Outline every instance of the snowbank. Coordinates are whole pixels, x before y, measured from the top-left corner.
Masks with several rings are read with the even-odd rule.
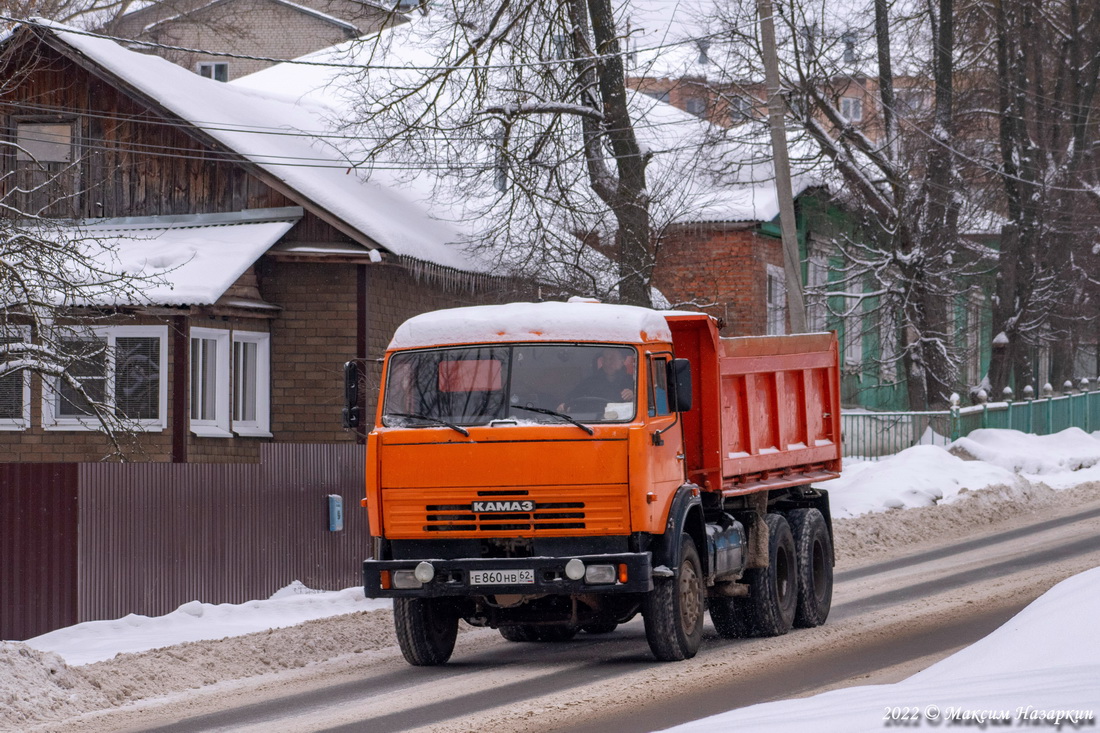
[[[710,733],[735,730],[739,733],[813,730],[817,733],[867,731],[898,727],[1029,727],[1059,730],[1096,727],[1095,717],[1100,707],[1100,625],[1081,621],[1100,615],[1100,567],[1058,583],[998,630],[966,649],[897,684],[842,689],[807,698],[751,706],[669,729],[678,733]],[[1059,726],[1050,723],[1059,712],[1066,715]]]
[[[949,447],[952,453],[965,459],[981,461],[1017,473],[1039,475],[1046,475],[1089,468],[1100,464],[1100,440],[1078,428],[1069,428],[1058,433],[1044,436],[1033,435],[1013,430],[979,429],[956,441]]]
[[[119,653],[132,653],[194,641],[218,639],[272,629],[289,627],[309,620],[356,612],[392,608],[390,600],[366,599],[360,586],[337,591],[312,591],[297,580],[265,600],[255,600],[240,604],[212,604],[192,601],[163,616],[153,617],[131,614],[120,619],[86,622],[35,637],[24,643],[32,649],[59,654],[68,665],[83,665],[112,658]]]
[[[833,518],[855,517],[870,512],[879,512],[892,509],[920,507],[953,502],[966,493],[983,489],[998,488],[1013,494],[1022,494],[1029,487],[1026,479],[1002,467],[977,461],[966,461],[937,446],[919,445],[907,449],[885,460],[874,462],[846,462],[841,478],[821,485],[829,491]],[[1090,439],[1100,450],[1100,441]]]

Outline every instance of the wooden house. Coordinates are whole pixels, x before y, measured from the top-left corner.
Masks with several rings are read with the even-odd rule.
[[[137,300],[94,304],[101,317],[87,335],[110,345],[107,358],[82,368],[81,380],[93,380],[118,412],[139,430],[127,452],[132,460],[167,462],[255,461],[264,443],[354,443],[360,436],[342,429],[343,362],[357,358],[374,367],[395,327],[408,316],[434,308],[499,300],[509,285],[485,274],[485,267],[454,244],[456,234],[401,191],[360,177],[330,150],[313,142],[318,119],[294,104],[203,78],[160,58],[129,51],[112,42],[44,23],[18,27],[0,47],[0,115],[5,135],[0,195],[8,221],[32,215],[110,245],[126,269],[153,277]],[[102,430],[54,379],[20,373],[0,378],[0,454],[7,461],[96,461],[111,452]],[[362,396],[367,415],[373,414],[372,381]]]

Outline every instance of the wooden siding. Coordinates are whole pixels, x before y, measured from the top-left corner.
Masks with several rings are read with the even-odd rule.
[[[77,120],[78,158],[81,182],[74,207],[78,217],[144,216],[215,212],[286,206],[296,203],[253,176],[234,154],[213,147],[188,132],[189,126],[155,112],[42,43],[26,43],[9,56],[8,65],[0,75],[12,79],[0,88],[0,112],[3,116],[5,133],[10,138],[17,119]],[[9,152],[8,169],[14,165]],[[0,187],[0,197],[9,192]]]

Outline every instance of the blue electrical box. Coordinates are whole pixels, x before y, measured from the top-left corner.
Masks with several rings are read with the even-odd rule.
[[[328,504],[329,531],[341,531],[344,527],[344,521],[343,500],[340,495],[331,494],[327,496]]]

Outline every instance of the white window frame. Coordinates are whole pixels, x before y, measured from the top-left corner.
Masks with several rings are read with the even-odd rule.
[[[188,411],[190,430],[195,436],[230,438],[233,434],[230,429],[231,388],[230,369],[232,348],[231,341],[231,330],[225,329],[190,328],[189,386]],[[195,369],[199,362],[196,357],[194,339],[213,341],[215,348],[215,357],[213,381],[215,415],[213,419],[198,419],[192,415],[192,403],[195,397]]]
[[[89,339],[106,339],[108,349],[104,389],[105,403],[115,405],[115,343],[118,338],[159,338],[158,417],[151,419],[126,419],[127,426],[138,432],[162,432],[167,426],[168,372],[168,326],[102,326],[88,328],[85,333]],[[57,415],[55,411],[55,401],[60,394],[57,385],[58,377],[43,379],[42,402],[42,421],[44,430],[59,431],[102,431],[102,425],[92,416],[74,417]]]
[[[808,258],[807,273],[806,303],[808,332],[822,332],[827,330],[828,322],[827,298],[828,272],[828,262],[826,257],[820,254],[813,254]]]
[[[263,332],[250,332],[233,330],[232,335],[233,370],[232,381],[231,430],[240,437],[274,437],[270,431],[270,334]],[[241,397],[239,389],[241,382],[237,373],[236,348],[237,343],[256,343],[256,420],[238,420],[233,416],[236,412],[236,406]]]
[[[775,265],[767,264],[766,269],[765,291],[766,309],[766,334],[771,335],[786,335],[786,326],[787,306],[785,272],[783,268]],[[773,281],[775,285],[774,293],[772,286]]]
[[[207,62],[197,62],[195,72],[204,78],[206,78],[224,83],[229,81],[229,62],[209,61]],[[225,70],[225,79],[218,79],[218,73],[219,67]],[[209,73],[202,73],[207,70]]]
[[[24,368],[22,376],[23,387],[22,392],[22,416],[18,418],[0,418],[0,431],[21,431],[29,429],[31,422],[31,371]],[[10,327],[0,332],[0,338],[14,338],[24,341],[29,341],[31,336],[30,328],[26,326]]]
[[[840,100],[840,113],[842,118],[851,123],[857,123],[862,121],[863,117],[862,113],[863,109],[863,100],[858,97],[842,97]]]
[[[844,334],[842,346],[844,365],[849,371],[858,372],[862,371],[864,358],[863,346],[865,309],[866,303],[862,296],[865,291],[863,282],[857,279],[847,283],[847,292],[851,294],[844,296]]]

